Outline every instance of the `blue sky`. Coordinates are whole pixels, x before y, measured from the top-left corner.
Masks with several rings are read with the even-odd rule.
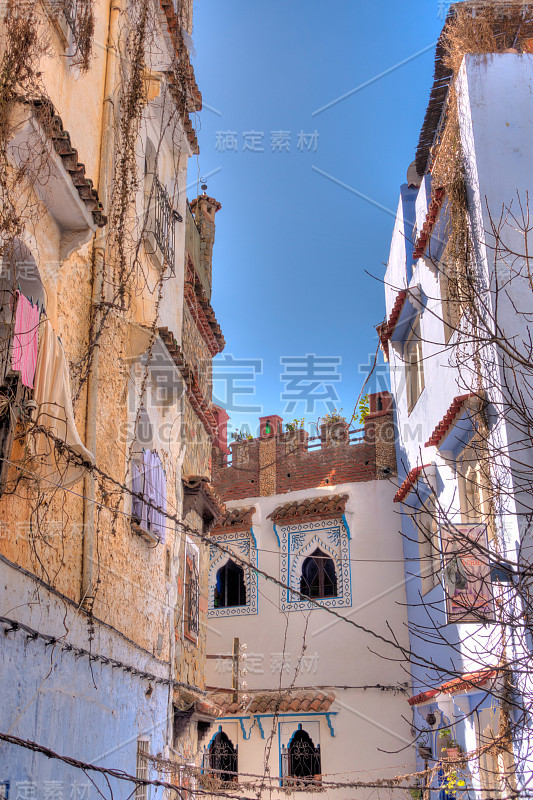
[[[254,427],[259,415],[278,414],[288,420],[297,417],[312,421],[327,413],[327,399],[349,417],[377,347],[375,326],[384,317],[383,278],[400,186],[413,159],[433,77],[434,44],[442,27],[444,3],[435,0],[386,0],[370,3],[359,0],[340,0],[333,4],[308,0],[271,0],[267,4],[251,0],[195,0],[194,64],[197,81],[203,95],[204,109],[198,117],[200,156],[189,164],[189,197],[194,197],[199,177],[207,176],[208,192],[223,204],[217,216],[212,301],[228,345],[215,372],[214,400],[228,404],[233,425]],[[231,395],[231,375],[240,374],[245,393]],[[385,371],[382,365],[370,389],[384,388]],[[313,113],[368,81],[372,82],[321,112]],[[309,369],[314,369],[318,384],[309,390]],[[281,380],[292,369],[292,383]],[[238,361],[238,368],[226,363],[229,357]],[[281,358],[299,359],[280,363]]]

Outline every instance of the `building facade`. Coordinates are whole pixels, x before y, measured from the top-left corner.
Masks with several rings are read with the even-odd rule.
[[[310,442],[304,429],[282,432],[280,417],[261,417],[259,438],[233,442],[228,466],[224,436],[213,454],[213,483],[228,509],[211,532],[208,601],[208,683],[213,701],[226,712],[212,730],[204,748],[204,781],[230,789],[235,780],[241,789],[257,790],[260,785],[275,793],[333,791],[340,796],[351,796],[354,790],[337,784],[394,776],[399,752],[409,741],[409,727],[401,717],[407,694],[406,674],[389,639],[392,629],[403,646],[405,598],[401,547],[392,504],[394,488],[388,478],[396,474],[390,397],[387,392],[370,396],[370,411],[362,430],[350,432],[345,421],[323,426],[320,441]],[[376,789],[362,788],[361,796],[369,796]]]
[[[469,2],[453,5],[436,50],[435,78],[417,152],[401,191],[385,279],[386,319],[378,330],[390,371],[397,434],[398,490],[394,499],[401,516],[405,558],[413,691],[409,699],[419,754],[421,796],[509,797],[526,794],[531,779],[530,708],[530,511],[529,367],[518,367],[529,359],[531,293],[526,278],[529,268],[528,192],[530,183],[533,65],[531,45],[531,8],[524,4],[502,4],[498,10],[486,4]]]
[[[186,194],[187,160],[199,151],[192,122],[202,103],[186,47],[192,31],[192,2],[44,2],[8,3],[1,27],[2,88],[1,109],[1,351],[0,400],[1,493],[0,580],[2,719],[0,749],[0,785],[3,798],[38,797],[54,790],[57,797],[98,796],[82,764],[118,770],[140,781],[157,777],[192,789],[199,741],[219,712],[205,700],[206,557],[200,540],[222,508],[209,485],[211,440],[216,422],[211,403],[211,359],[225,344],[210,303],[214,214],[221,206],[204,192],[188,205]],[[147,786],[89,773],[99,788],[111,786],[115,797],[147,798]]]

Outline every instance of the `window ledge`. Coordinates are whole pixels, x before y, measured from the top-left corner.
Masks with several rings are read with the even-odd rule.
[[[150,543],[154,543],[159,544],[161,541],[158,535],[151,532],[142,526],[139,520],[132,518],[131,524],[131,528],[134,533],[142,538],[146,541]]]
[[[423,394],[425,390],[425,387],[424,387],[414,402],[410,407],[408,405],[407,411],[409,417],[416,407],[417,404],[420,398]]]

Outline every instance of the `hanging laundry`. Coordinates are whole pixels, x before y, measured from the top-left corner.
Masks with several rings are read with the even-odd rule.
[[[18,291],[16,293],[17,303],[15,317],[15,325],[12,356],[12,369],[20,372],[23,385],[29,388],[33,388],[38,352],[38,338],[40,310],[38,304],[33,305],[23,294]]]
[[[34,398],[37,403],[36,424],[67,444],[70,448],[62,451],[55,447],[54,441],[43,432],[36,433],[34,454],[37,458],[37,471],[49,484],[52,489],[54,484],[69,486],[82,478],[86,471],[84,467],[74,462],[70,456],[70,451],[81,456],[86,461],[94,464],[94,456],[84,447],[76,427],[72,403],[68,363],[64,350],[48,319],[44,318],[41,324],[41,337],[35,374]]]

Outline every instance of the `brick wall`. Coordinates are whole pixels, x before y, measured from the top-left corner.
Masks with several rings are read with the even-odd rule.
[[[365,423],[364,439],[353,444],[345,443],[342,437],[337,445],[332,437],[324,437],[319,448],[308,451],[307,446],[307,436],[304,431],[289,432],[232,444],[233,461],[230,467],[225,466],[222,456],[215,448],[213,456],[213,482],[223,501],[284,493],[304,489],[353,482],[387,479],[396,474],[396,466],[394,442],[394,429],[391,404],[383,401],[388,393],[380,393],[382,410],[372,411]],[[370,408],[376,408],[377,403],[373,403]]]

